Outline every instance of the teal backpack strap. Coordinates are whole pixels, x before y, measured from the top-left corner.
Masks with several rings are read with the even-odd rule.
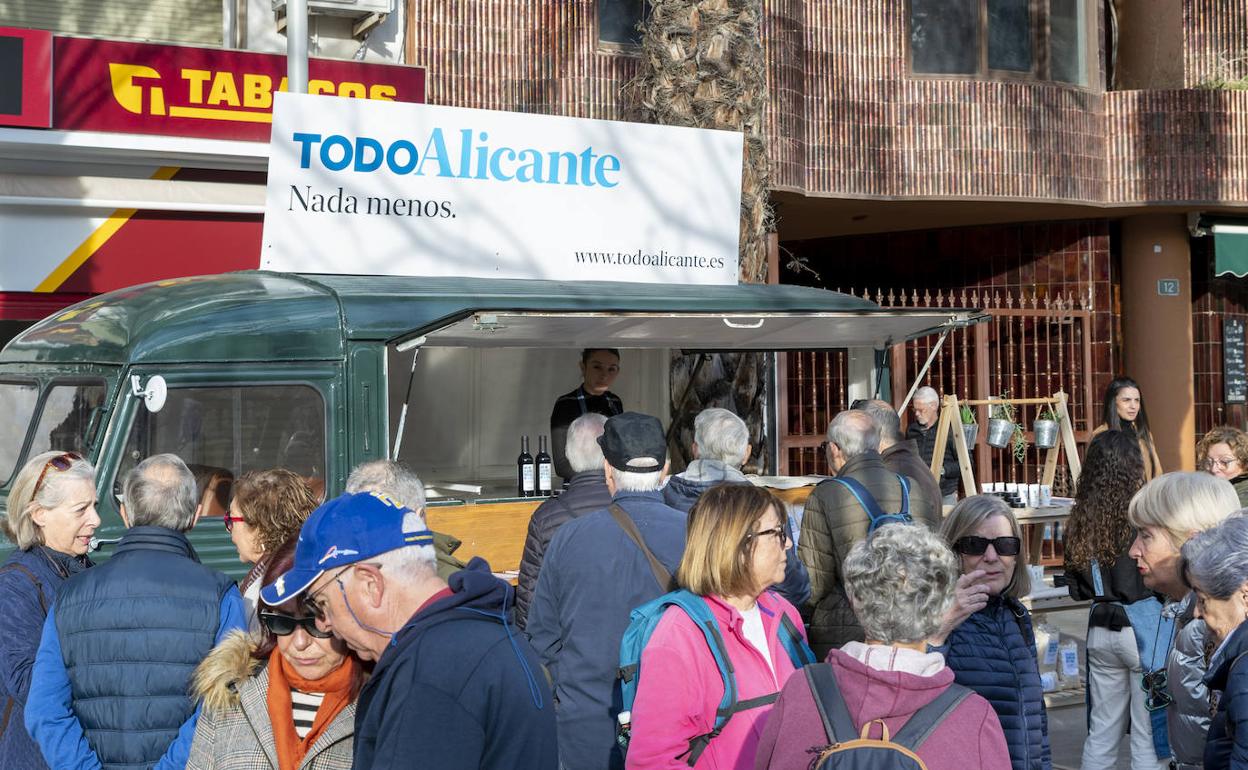
[[[815,656],[802,634],[787,614],[781,614],[781,632],[779,636],[779,640],[786,651],[795,669],[801,669],[805,666],[816,662]]]
[[[896,474],[900,484],[902,492],[902,506],[898,515],[910,520],[909,504],[910,494],[909,484],[906,477],[900,474]]]
[[[872,523],[886,515],[869,491],[857,480],[849,478],[834,477],[830,480],[841,484],[849,490],[867,513]]]

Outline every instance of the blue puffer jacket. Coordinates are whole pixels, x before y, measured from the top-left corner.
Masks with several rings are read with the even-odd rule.
[[[992,704],[1001,723],[1010,752],[1013,770],[1051,770],[1051,757],[1042,687],[1039,676],[1034,635],[1030,615],[1016,599],[993,597],[985,608],[972,615],[949,636],[944,646],[932,649],[943,654],[949,667],[954,671],[956,682],[973,690]]]
[[[1221,691],[1216,711],[1211,722],[1204,751],[1204,770],[1223,770],[1248,766],[1248,661],[1240,658],[1248,653],[1248,622],[1243,622],[1233,631],[1212,662],[1204,681],[1210,691]]]
[[[46,770],[47,766],[38,747],[25,729],[23,717],[34,662],[47,612],[65,578],[92,565],[85,557],[75,557],[41,546],[35,546],[30,549],[14,551],[0,569],[0,768],[22,768],[26,770]]]

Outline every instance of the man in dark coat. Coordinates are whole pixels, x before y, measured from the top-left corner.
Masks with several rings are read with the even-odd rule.
[[[821,660],[831,648],[838,648],[849,641],[864,641],[863,633],[845,594],[840,569],[853,543],[868,534],[870,516],[849,488],[833,479],[819,483],[808,499],[802,521],[798,552],[810,575],[811,598],[804,612],[810,618],[809,639],[816,656]],[[869,414],[860,410],[847,410],[838,414],[829,425],[827,454],[830,467],[838,478],[851,478],[863,485],[884,513],[900,513],[905,495],[900,477],[885,466],[878,452],[879,431]],[[924,519],[925,513],[933,510],[933,502],[926,497],[922,487],[910,479],[908,501],[912,517],[936,529],[940,522]]]
[[[740,417],[728,410],[720,408],[708,408],[699,413],[694,421],[695,432],[692,453],[695,458],[683,473],[672,476],[663,490],[664,500],[673,508],[688,513],[704,491],[720,483],[750,484],[740,469],[749,458],[751,451],[748,428]],[[809,577],[797,554],[795,545],[788,548],[784,580],[772,588],[796,607],[801,607],[810,597]]]
[[[438,577],[432,536],[421,512],[402,507],[386,494],[368,492],[345,494],[320,506],[302,526],[292,568],[260,592],[266,604],[277,605],[302,595],[306,607],[317,615],[318,626],[344,641],[360,657],[377,663],[360,693],[356,713],[353,762],[356,770],[378,770],[414,766],[491,768],[497,770],[552,770],[558,766],[553,699],[534,650],[510,625],[510,587],[492,575],[483,559],[475,558],[447,582]]]
[[[913,418],[904,436],[915,441],[921,458],[930,470],[935,445],[940,405],[938,394],[932,387],[923,386],[916,391],[912,405]],[[939,483],[943,498],[943,503],[951,505],[956,503],[960,471],[954,440],[951,435],[946,441]],[[960,430],[960,421],[956,427]]]
[[[186,535],[200,515],[195,477],[179,457],[161,453],[139,463],[126,478],[121,514],[128,527],[109,561],[69,578],[62,586],[46,620],[32,675],[24,721],[51,768],[152,768],[166,770],[185,767],[199,712],[189,693],[193,671],[212,648],[233,630],[246,630],[241,596],[232,579],[201,564]]]
[[[528,611],[546,550],[556,531],[565,523],[584,514],[605,508],[611,503],[611,495],[607,487],[603,467],[604,460],[597,438],[602,435],[607,416],[591,412],[576,418],[567,429],[566,455],[572,474],[567,487],[557,496],[546,500],[533,513],[529,525],[520,566],[516,596],[516,626],[523,631],[526,627]]]
[[[880,431],[880,455],[886,467],[895,473],[909,477],[923,489],[924,495],[932,504],[927,511],[917,512],[912,508],[912,513],[927,521],[939,522],[943,519],[942,492],[928,466],[922,461],[914,441],[905,439],[902,435],[899,416],[890,404],[881,400],[872,400],[863,408],[873,419]]]
[[[620,643],[632,609],[668,591],[660,585],[640,544],[636,543],[606,508],[574,519],[558,529],[547,550],[529,612],[527,632],[553,679],[558,702],[559,761],[566,770],[604,770],[624,765],[616,748],[613,690],[618,668]],[[667,469],[665,436],[660,422],[651,416],[627,412],[608,419],[600,443],[605,458],[604,469],[614,502],[639,533],[643,544],[668,571],[674,574],[683,554],[686,515],[664,504],[661,490]]]

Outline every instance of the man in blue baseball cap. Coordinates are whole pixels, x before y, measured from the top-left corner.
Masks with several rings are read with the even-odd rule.
[[[362,658],[377,661],[373,674],[360,693],[356,714],[354,768],[364,770],[410,766],[416,756],[431,766],[509,769],[558,767],[553,700],[535,652],[510,625],[512,587],[492,575],[485,561],[477,557],[447,582],[438,577],[432,536],[420,511],[405,508],[383,493],[344,494],[318,507],[301,528],[292,568],[261,591],[262,602],[275,606],[299,595],[322,629],[332,631]]]

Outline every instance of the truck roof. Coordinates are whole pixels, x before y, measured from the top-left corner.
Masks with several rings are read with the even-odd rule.
[[[836,292],[797,286],[753,285],[717,286],[460,278],[286,274],[264,271],[237,272],[160,281],[106,293],[65,309],[27,329],[0,352],[0,362],[59,362],[107,364],[236,361],[340,360],[348,340],[397,341],[440,329],[484,311],[514,314],[694,314],[746,316],[754,314],[830,314],[869,318],[878,323],[904,317],[906,333],[924,325],[935,327],[954,314],[966,315],[965,311],[882,309],[872,302]],[[840,347],[846,344],[830,338],[818,347]],[[893,330],[884,330],[875,336],[891,338]]]

